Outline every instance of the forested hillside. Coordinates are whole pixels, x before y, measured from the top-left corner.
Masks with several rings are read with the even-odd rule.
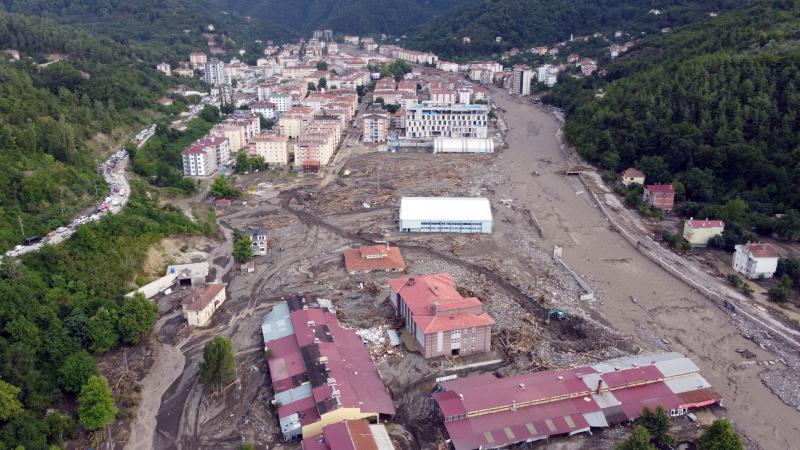
[[[39,235],[66,223],[77,212],[105,193],[105,184],[97,172],[95,160],[84,143],[98,133],[108,133],[118,125],[132,122],[141,109],[154,105],[156,99],[164,94],[167,80],[149,66],[139,62],[140,54],[110,40],[58,26],[47,20],[0,13],[0,49],[17,49],[22,55],[21,61],[0,62],[0,249],[4,250],[22,241],[25,237]],[[45,66],[36,64],[45,60],[47,54],[54,62]]]
[[[462,4],[465,0],[407,0],[401,1],[379,0],[299,0],[295,1],[281,0],[221,0],[228,8],[241,14],[274,21],[288,28],[307,34],[316,29],[331,28],[338,33],[353,33],[357,34],[384,33],[396,35],[416,27],[432,18],[436,14]]]
[[[527,47],[535,45],[547,45],[566,40],[573,34],[577,36],[601,32],[612,32],[618,28],[635,35],[644,32],[650,34],[659,33],[663,27],[675,27],[703,19],[710,13],[743,6],[748,1],[726,0],[705,1],[695,0],[472,0],[422,25],[409,35],[409,46],[432,51],[445,58],[485,56],[504,51],[514,47]],[[465,36],[470,38],[470,43],[462,42]],[[656,8],[660,14],[647,13]],[[496,41],[495,37],[502,37],[501,43]]]
[[[633,165],[642,169],[651,182],[676,182],[684,214],[704,217],[721,215],[743,232],[754,226],[761,232],[777,232],[787,238],[800,239],[800,69],[800,49],[796,46],[800,32],[800,6],[794,1],[763,2],[740,12],[728,13],[670,35],[643,41],[610,69],[610,81],[562,79],[548,100],[565,108],[567,113],[566,135],[582,156],[609,171],[617,171]],[[596,95],[598,89],[604,89],[602,97]],[[782,218],[774,219],[774,214],[783,214]]]
[[[215,27],[214,31],[232,38],[237,48],[244,48],[255,51],[254,39],[286,40],[298,37],[292,28],[281,27],[270,21],[258,18],[248,18],[230,13],[216,0],[0,0],[0,8],[10,12],[49,18],[59,23],[79,27],[92,32],[109,36],[122,43],[134,42],[146,45],[152,54],[168,60],[185,59],[190,51],[204,48],[207,42],[203,35],[209,24]],[[261,17],[270,18],[269,13]]]

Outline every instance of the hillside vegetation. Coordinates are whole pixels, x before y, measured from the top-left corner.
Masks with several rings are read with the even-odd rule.
[[[409,35],[409,46],[432,51],[445,58],[462,58],[491,55],[516,47],[522,48],[537,45],[549,45],[569,39],[571,33],[576,36],[602,32],[613,32],[618,28],[635,35],[640,33],[655,34],[665,27],[675,27],[703,19],[710,13],[743,6],[748,1],[724,0],[708,1],[690,0],[472,0],[459,7],[449,11],[426,23]],[[463,37],[470,37],[471,43],[463,43]],[[653,9],[660,11],[658,15],[647,13]],[[496,41],[496,37],[502,37],[501,43]]]
[[[743,233],[755,226],[757,231],[767,233],[775,231],[786,238],[800,239],[800,54],[797,43],[800,32],[800,7],[793,1],[762,2],[739,12],[728,13],[669,35],[641,42],[628,54],[610,67],[609,81],[564,78],[547,100],[565,108],[567,113],[566,136],[583,157],[613,172],[633,165],[643,169],[651,182],[677,182],[679,200],[686,200],[680,210],[687,216],[722,216]],[[595,95],[601,87],[604,91],[602,98]]]

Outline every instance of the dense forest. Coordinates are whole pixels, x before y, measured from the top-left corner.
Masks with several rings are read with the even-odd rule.
[[[646,33],[655,34],[665,27],[676,27],[701,20],[711,13],[743,6],[748,1],[726,0],[707,1],[693,0],[557,0],[553,1],[537,0],[472,0],[424,24],[409,35],[408,45],[413,48],[429,50],[445,58],[464,58],[493,55],[517,46],[521,48],[537,45],[549,45],[569,39],[571,33],[576,36],[621,29],[632,34]],[[471,43],[463,43],[463,37],[470,37]],[[651,9],[657,9],[659,14],[648,14]],[[496,41],[496,37],[502,37],[501,43]]]
[[[214,26],[214,33],[222,34],[232,39],[227,43],[237,49],[244,48],[251,52],[260,52],[254,41],[272,39],[279,41],[294,39],[298,36],[292,27],[279,26],[269,20],[270,14],[265,14],[251,18],[229,13],[219,1],[212,0],[0,0],[0,8],[10,12],[49,18],[59,23],[81,28],[97,34],[109,36],[121,43],[133,43],[147,47],[149,55],[172,62],[182,59],[191,51],[207,47],[205,33],[209,24]]]
[[[18,61],[0,62],[0,249],[4,250],[30,236],[44,233],[66,223],[77,212],[92,204],[105,193],[106,187],[96,168],[97,155],[91,155],[85,143],[98,133],[109,133],[118,125],[135,123],[139,111],[152,106],[164,92],[168,80],[149,66],[138,62],[140,54],[109,39],[96,37],[83,32],[58,26],[47,20],[0,13],[0,49],[17,49],[23,57]],[[48,54],[53,62],[49,64],[36,64],[45,60]]]
[[[302,0],[298,1],[276,0],[221,0],[228,8],[239,13],[276,22],[286,27],[308,35],[313,29],[331,28],[337,33],[374,34],[381,33],[397,35],[416,27],[429,20],[435,15],[463,3],[469,0],[405,0],[401,1],[381,0]]]
[[[687,216],[718,216],[727,220],[741,233],[752,230],[764,233],[776,232],[785,238],[800,239],[800,53],[796,45],[800,24],[800,6],[794,1],[762,2],[741,11],[728,13],[669,35],[642,41],[630,52],[609,68],[609,81],[564,77],[546,100],[566,109],[566,136],[583,157],[612,173],[633,165],[642,169],[651,182],[675,182],[681,204],[679,211]]]

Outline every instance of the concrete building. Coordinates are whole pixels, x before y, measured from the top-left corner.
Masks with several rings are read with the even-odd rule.
[[[279,128],[281,134],[290,138],[295,139],[301,135],[313,119],[314,115],[313,109],[309,107],[293,107],[280,117],[278,124]]]
[[[484,139],[474,138],[456,138],[438,137],[434,139],[433,153],[494,153],[494,140],[488,138]]]
[[[707,247],[710,239],[723,233],[726,224],[721,220],[695,220],[691,218],[684,222],[683,237],[692,247]]]
[[[293,106],[293,101],[291,96],[285,93],[276,92],[270,94],[268,100],[271,103],[275,105],[275,110],[279,115],[286,112]]]
[[[464,355],[491,351],[491,328],[495,322],[488,314],[484,313],[481,301],[475,297],[465,298],[456,290],[452,275],[445,273],[394,279],[389,280],[390,292],[390,299],[397,315],[405,320],[405,329],[414,339],[419,350],[425,358]]]
[[[368,273],[373,271],[394,272],[404,271],[405,267],[405,263],[398,247],[392,247],[387,244],[385,245],[363,246],[356,249],[354,248],[344,250],[343,253],[347,272],[352,275]]]
[[[531,83],[534,76],[534,70],[525,66],[516,66],[513,68],[511,85],[513,94],[524,96],[530,95]]]
[[[249,227],[244,231],[251,238],[253,255],[258,256],[263,256],[267,254],[268,250],[268,237],[267,230],[261,227]]]
[[[371,424],[364,419],[352,421],[345,421],[330,425],[324,427],[321,435],[303,440],[301,444],[303,450],[394,450],[394,447],[384,424]]]
[[[772,278],[776,270],[779,257],[774,247],[769,244],[751,243],[736,245],[732,265],[734,270],[744,275],[750,279]]]
[[[204,287],[197,288],[192,291],[183,298],[181,302],[184,316],[190,326],[201,327],[206,325],[210,320],[216,310],[223,304],[226,299],[225,284],[210,284]]]
[[[231,84],[231,80],[227,73],[227,70],[224,63],[217,59],[211,59],[205,64],[204,77],[204,81],[208,84],[214,86],[229,85]]]
[[[545,441],[552,436],[569,436],[636,420],[646,407],[652,410],[661,406],[672,416],[682,416],[694,409],[706,407],[720,403],[722,398],[702,375],[699,368],[688,358],[676,352],[624,357],[583,367],[535,372],[499,378],[490,373],[475,375],[438,382],[433,394],[436,411],[443,421],[452,447],[456,450],[504,448],[517,444]]]
[[[316,298],[308,293],[288,298],[286,302],[277,304],[266,316],[262,325],[262,332],[274,397],[272,401],[276,408],[279,424],[285,440],[320,436],[326,426],[345,421],[364,419],[374,423],[395,415],[395,410],[391,398],[372,359],[361,338],[352,330],[343,328],[339,323],[330,301]]]
[[[469,105],[422,103],[408,108],[406,118],[406,136],[411,138],[458,137],[479,138],[488,138],[488,114],[489,110],[487,105]]]
[[[237,152],[246,146],[247,140],[246,126],[227,120],[213,126],[209,135],[228,138],[230,151]]]
[[[276,118],[276,105],[270,102],[264,101],[258,101],[251,104],[251,110],[255,113],[261,115],[264,119],[271,120]]]
[[[375,111],[371,111],[364,115],[362,120],[363,126],[363,143],[372,143],[385,142],[388,137],[389,124],[390,120],[389,115],[386,111],[380,110]]]
[[[211,149],[195,143],[185,148],[182,152],[182,161],[183,175],[189,177],[205,177],[214,174],[217,170],[216,156]]]
[[[481,197],[403,197],[401,200],[399,218],[399,231],[404,232],[473,233],[492,233],[493,219],[489,200]]]
[[[170,64],[166,63],[167,62],[163,62],[159,64],[156,66],[157,70],[163,73],[167,76],[171,76],[172,72],[172,68],[171,68]]]
[[[642,172],[634,168],[629,168],[622,172],[621,178],[622,184],[626,186],[629,186],[633,184],[644,185],[645,181],[645,174]]]
[[[288,164],[289,160],[289,156],[288,137],[280,134],[262,134],[255,138],[255,153],[263,158],[267,164],[271,165],[284,166]]]
[[[192,52],[189,56],[190,64],[195,68],[203,67],[207,62],[207,57],[205,53],[201,52]]]
[[[657,184],[655,185],[646,185],[643,194],[643,201],[649,205],[666,211],[671,211],[674,206],[675,189],[671,184],[665,185]]]

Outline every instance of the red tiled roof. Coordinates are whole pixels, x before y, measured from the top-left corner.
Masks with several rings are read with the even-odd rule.
[[[724,228],[724,221],[720,220],[695,220],[691,219],[688,221],[691,227],[696,229],[703,228]]]
[[[753,257],[760,258],[771,258],[778,257],[777,252],[773,246],[769,244],[757,243],[749,243],[745,245],[747,249]]]
[[[425,334],[464,328],[486,326],[491,326],[496,323],[487,313],[479,315],[469,314],[459,314],[448,316],[420,316],[415,318],[416,323]]]
[[[184,154],[204,154],[205,150],[203,146],[196,144],[192,144],[184,149],[182,152]]]
[[[185,296],[183,298],[181,302],[185,310],[196,311],[201,311],[211,302],[220,291],[224,290],[225,286],[224,284],[209,284],[207,286],[195,289]]]
[[[380,245],[374,246],[363,246],[358,249],[348,249],[343,251],[347,272],[376,271],[403,270],[405,266],[399,247],[389,247]]]
[[[625,177],[642,178],[646,177],[644,173],[634,168],[627,168],[623,173],[624,178]]]
[[[654,185],[647,185],[645,189],[648,191],[658,193],[674,193],[675,191],[674,186],[670,184],[664,184],[666,185],[659,184]]]

